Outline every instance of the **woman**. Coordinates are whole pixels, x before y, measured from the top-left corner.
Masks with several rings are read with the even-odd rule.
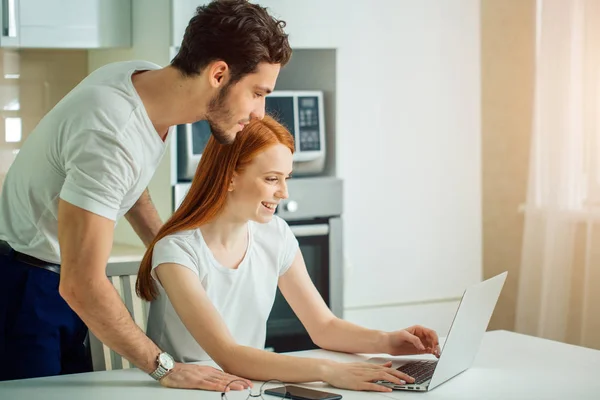
[[[379,365],[367,363],[339,363],[320,359],[298,358],[265,351],[266,324],[278,287],[305,327],[314,343],[324,349],[352,353],[386,353],[394,355],[408,354],[439,353],[438,338],[434,331],[419,326],[389,333],[363,328],[337,318],[331,313],[310,279],[298,243],[286,222],[273,214],[279,202],[288,197],[286,181],[292,172],[293,137],[285,128],[270,117],[250,122],[230,146],[219,145],[211,136],[204,152],[189,192],[180,207],[163,227],[146,253],[141,265],[137,283],[138,296],[151,302],[147,333],[160,347],[171,353],[177,361],[186,362],[212,359],[227,372],[250,379],[265,381],[273,378],[289,383],[296,382],[323,381],[340,388],[362,390],[387,391],[392,390],[372,382],[379,380],[414,382],[412,378],[392,368],[390,363]]]

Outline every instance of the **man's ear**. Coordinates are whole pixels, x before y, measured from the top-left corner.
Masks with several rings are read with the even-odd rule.
[[[209,66],[209,82],[212,88],[217,88],[222,87],[224,83],[227,79],[229,75],[229,69],[227,63],[221,60],[213,62]]]

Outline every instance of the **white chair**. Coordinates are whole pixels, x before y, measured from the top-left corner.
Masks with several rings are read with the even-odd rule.
[[[110,263],[107,268],[107,275],[120,296],[136,324],[145,332],[148,315],[149,303],[136,296],[135,289],[135,284],[139,267],[139,262],[123,262],[119,263]],[[99,371],[131,368],[132,366],[127,360],[106,346],[90,331],[89,334],[92,362],[94,371]]]

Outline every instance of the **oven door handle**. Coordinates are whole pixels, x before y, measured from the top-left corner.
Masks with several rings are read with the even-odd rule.
[[[314,224],[312,225],[291,225],[290,227],[292,231],[296,237],[324,236],[329,234],[329,224]]]

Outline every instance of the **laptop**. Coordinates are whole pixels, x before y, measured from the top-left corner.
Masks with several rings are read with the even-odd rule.
[[[400,385],[387,381],[377,381],[377,383],[396,390],[401,390],[423,392],[429,391],[463,372],[471,366],[477,353],[507,276],[507,271],[494,277],[474,285],[465,290],[444,344],[439,359],[433,360],[416,360],[404,359],[399,361],[403,362],[397,369],[415,378],[415,382],[411,384]],[[394,366],[397,365],[398,360],[394,360]]]

